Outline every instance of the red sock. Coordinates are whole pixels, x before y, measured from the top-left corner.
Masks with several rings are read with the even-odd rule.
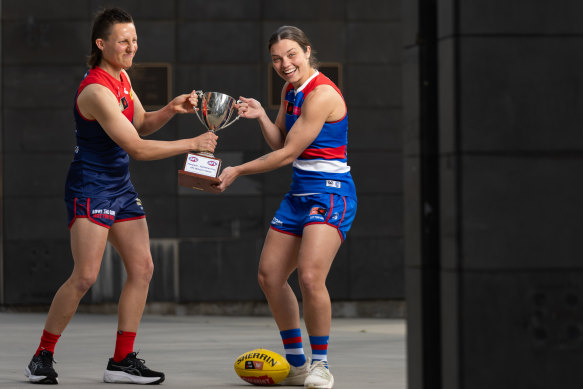
[[[41,351],[46,350],[52,352],[50,353],[54,353],[55,346],[61,335],[57,335],[50,333],[45,330],[43,330],[43,335],[42,333],[40,344],[34,356],[38,356]]]
[[[119,362],[124,359],[127,355],[133,351],[134,340],[136,336],[136,332],[129,332],[118,330],[117,335],[116,342],[115,351],[113,359],[115,362]]]

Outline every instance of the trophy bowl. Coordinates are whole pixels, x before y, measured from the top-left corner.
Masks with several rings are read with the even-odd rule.
[[[219,92],[208,92],[196,91],[200,101],[199,103],[200,109],[195,112],[202,124],[210,131],[215,132],[227,127],[232,124],[240,118],[238,115],[232,120],[230,120],[235,109],[233,106],[241,101],[236,100],[230,96]]]

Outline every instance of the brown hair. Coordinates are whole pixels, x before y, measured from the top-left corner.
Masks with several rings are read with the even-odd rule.
[[[317,70],[319,62],[315,56],[316,52],[313,48],[306,34],[300,29],[294,26],[285,26],[285,25],[278,28],[271,36],[269,40],[268,47],[269,51],[273,45],[281,40],[286,39],[296,42],[305,53],[307,52],[307,47],[310,46],[311,48],[311,52],[309,60],[310,66]]]
[[[92,28],[91,41],[91,52],[87,60],[87,64],[90,68],[94,68],[101,62],[102,56],[101,50],[97,47],[96,42],[97,39],[107,39],[111,33],[113,25],[117,23],[133,23],[132,17],[124,10],[117,8],[109,8],[103,10],[96,15]]]

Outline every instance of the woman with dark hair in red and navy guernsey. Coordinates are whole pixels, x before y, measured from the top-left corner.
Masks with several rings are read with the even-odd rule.
[[[92,49],[88,62],[89,68],[75,96],[74,112],[77,144],[66,182],[65,199],[67,206],[74,268],[71,275],[56,293],[47,316],[40,344],[25,372],[31,383],[58,384],[57,374],[53,368],[53,355],[56,343],[77,309],[80,300],[96,281],[107,241],[118,251],[122,259],[127,275],[119,300],[117,333],[115,350],[106,367],[103,381],[143,384],[156,384],[164,381],[164,374],[148,369],[132,348],[146,302],[153,267],[148,229],[144,210],[130,179],[129,170],[129,159],[156,160],[196,151],[214,152],[217,142],[217,136],[209,131],[197,137],[172,141],[145,140],[141,137],[156,132],[177,113],[193,113],[198,101],[195,92],[178,96],[158,111],[146,112],[131,85],[126,69],[131,67],[138,47],[136,30],[132,17],[123,10],[112,8],[101,11],[94,20],[91,39]]]

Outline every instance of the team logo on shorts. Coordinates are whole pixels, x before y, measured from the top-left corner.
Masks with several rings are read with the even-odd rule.
[[[141,200],[138,198],[136,198],[136,205],[142,209],[143,211],[143,208]]]
[[[278,226],[282,226],[283,224],[283,222],[275,217],[274,217],[271,222],[271,224],[278,225]]]

